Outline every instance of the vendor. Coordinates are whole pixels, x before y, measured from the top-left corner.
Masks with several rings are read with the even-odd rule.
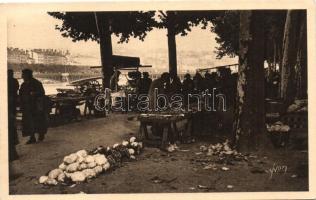
[[[161,75],[161,77],[153,81],[150,86],[148,94],[150,102],[150,109],[154,111],[155,111],[157,107],[162,107],[162,103],[166,103],[167,105],[167,99],[166,102],[163,102],[163,98],[159,98],[158,101],[159,102],[156,102],[157,98],[157,95],[161,94],[162,95],[167,95],[168,91],[170,87],[170,77],[169,73],[165,72]],[[167,106],[166,104],[165,106]]]
[[[143,78],[140,79],[138,86],[138,93],[141,94],[148,94],[150,88],[151,82],[152,84],[152,80],[153,79],[149,78],[149,74],[148,72],[144,72],[142,73],[143,77]]]
[[[170,90],[170,77],[169,73],[166,72],[161,75],[161,77],[153,81],[150,87],[149,91],[150,109],[155,112],[157,112],[164,111],[158,108],[164,108],[168,109],[169,105],[168,104],[168,99],[158,98],[157,99],[157,95],[161,95],[167,98],[168,98],[168,93]],[[152,126],[152,134],[158,136],[162,137],[163,132],[163,128],[161,124],[157,123],[153,123]],[[170,129],[168,129],[169,132],[168,137],[168,141],[165,145],[169,142],[174,145],[174,137],[175,137]],[[165,146],[161,148],[167,150],[168,146]]]

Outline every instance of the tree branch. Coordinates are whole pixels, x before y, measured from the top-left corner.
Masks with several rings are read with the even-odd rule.
[[[159,11],[159,12],[163,17],[167,18],[167,16],[163,11]]]

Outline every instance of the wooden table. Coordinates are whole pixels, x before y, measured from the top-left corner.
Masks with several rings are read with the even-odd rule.
[[[140,122],[140,126],[138,134],[138,138],[143,141],[145,140],[149,140],[149,136],[147,128],[148,126],[152,126],[153,127],[152,131],[158,131],[154,129],[158,127],[162,129],[161,149],[168,145],[169,138],[172,134],[172,137],[176,137],[179,139],[183,139],[179,137],[187,136],[191,136],[192,128],[192,124],[191,117],[192,113],[173,113],[169,114],[163,113],[150,113],[148,114],[141,114],[137,117]],[[176,124],[178,122],[183,121],[187,119],[187,123],[185,126],[184,134],[181,136]]]
[[[85,103],[86,99],[86,97],[82,96],[74,96],[76,97],[68,96],[49,96],[53,104],[53,108],[55,108],[55,116],[59,115],[60,117],[65,118],[70,118],[68,119],[79,117],[77,111],[77,106],[83,105]],[[67,113],[64,113],[64,111],[67,111]],[[80,116],[80,112],[79,110],[79,114]]]

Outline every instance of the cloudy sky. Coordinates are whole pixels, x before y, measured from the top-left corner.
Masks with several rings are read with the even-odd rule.
[[[71,39],[62,37],[59,31],[55,29],[55,25],[62,22],[56,19],[43,12],[26,11],[18,14],[10,12],[7,19],[8,25],[8,47],[29,48],[49,48],[66,50],[67,49],[73,54],[82,54],[95,56],[98,62],[100,57],[99,49],[99,45],[95,42],[90,41],[86,42],[82,41],[74,43]],[[178,63],[185,66],[186,70],[197,66],[188,66],[191,65],[199,65],[199,62],[214,64],[229,64],[234,63],[236,59],[214,60],[215,55],[214,50],[217,45],[215,41],[215,35],[208,30],[203,30],[196,26],[186,37],[177,36]],[[160,55],[164,55],[162,59],[167,62],[167,43],[166,30],[159,29],[154,29],[153,31],[149,32],[144,42],[132,38],[128,44],[117,44],[118,39],[114,36],[112,36],[114,54],[119,54],[123,51],[126,56],[139,56],[141,60],[149,55],[154,55],[159,52]],[[188,59],[181,55],[181,52],[185,52],[190,51],[204,52],[203,55],[191,59],[197,60],[189,64],[182,61]],[[209,58],[210,62],[205,62],[205,58]],[[163,68],[167,68],[167,66],[158,66]],[[145,64],[154,64],[152,63],[142,63]]]

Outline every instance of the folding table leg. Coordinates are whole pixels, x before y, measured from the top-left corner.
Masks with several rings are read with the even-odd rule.
[[[170,129],[170,124],[166,125],[164,125],[163,128],[163,134],[162,139],[161,148],[165,148],[167,146],[168,140],[168,136]]]
[[[137,137],[139,140],[143,140],[144,139],[143,130],[144,123],[142,122],[140,122],[140,125]]]

